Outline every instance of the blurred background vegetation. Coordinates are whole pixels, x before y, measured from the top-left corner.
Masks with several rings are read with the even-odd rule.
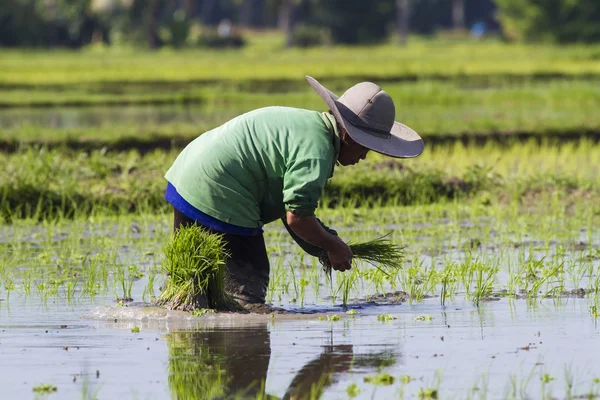
[[[243,46],[245,29],[277,29],[285,31],[287,46],[309,46],[327,44],[350,44],[375,43],[387,40],[396,31],[402,44],[409,33],[428,35],[441,31],[468,32],[477,37],[493,34],[507,40],[547,41],[563,43],[574,42],[592,42],[600,39],[600,6],[597,0],[317,0],[1,0],[0,5],[0,46],[13,47],[64,47],[77,48],[96,42],[112,45],[144,45],[155,49],[163,46],[184,47],[207,46],[213,47]]]
[[[423,137],[428,148],[418,160],[392,161],[375,154],[350,171],[339,168],[326,191],[323,203],[332,207],[350,204],[405,205],[440,203],[469,198],[474,205],[514,200],[530,205],[541,196],[565,192],[573,199],[597,199],[600,189],[600,51],[600,0],[0,0],[0,219],[35,216],[168,211],[163,197],[164,173],[182,147],[202,133],[242,113],[264,106],[287,106],[323,110],[324,103],[305,82],[304,75],[312,75],[337,94],[363,79],[380,84],[394,99],[397,119],[416,129]]]

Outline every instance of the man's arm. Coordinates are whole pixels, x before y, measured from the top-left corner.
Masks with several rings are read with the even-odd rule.
[[[336,236],[331,234],[324,229],[318,221],[314,213],[331,169],[331,160],[324,158],[298,158],[289,164],[283,178],[283,201],[286,210],[285,219],[287,226],[301,239],[311,245],[325,250],[332,267],[337,270],[344,271],[351,268],[352,253],[348,245]]]
[[[289,234],[300,247],[307,253],[312,256],[320,258],[323,257],[327,257],[327,251],[323,248],[309,243],[304,240],[293,231],[290,227],[287,222],[287,216],[281,218],[281,220]],[[321,225],[321,227],[331,235],[338,236],[338,234],[335,230],[328,227],[319,220],[319,218],[316,218],[317,222]]]
[[[288,211],[285,217],[286,226],[304,242],[319,249],[324,249],[327,253],[329,259],[333,268],[342,271],[349,270],[351,267],[352,253],[349,247],[338,237],[325,230],[320,222],[315,216],[300,216]],[[305,249],[310,255],[312,253]]]

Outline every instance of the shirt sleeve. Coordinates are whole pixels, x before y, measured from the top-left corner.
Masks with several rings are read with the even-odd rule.
[[[295,160],[287,169],[284,175],[283,184],[283,201],[286,210],[300,216],[313,216],[326,183],[329,177],[331,168],[331,162],[324,159],[302,159],[300,160]]]

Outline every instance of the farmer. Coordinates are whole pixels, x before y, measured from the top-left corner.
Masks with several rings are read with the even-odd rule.
[[[255,304],[264,304],[270,270],[262,226],[280,218],[290,234],[305,251],[316,257],[326,254],[333,269],[343,271],[351,269],[352,252],[346,243],[315,217],[315,211],[327,180],[332,177],[336,164],[344,166],[353,165],[364,159],[370,150],[396,158],[417,157],[424,149],[423,140],[411,129],[395,121],[395,106],[390,96],[374,83],[362,82],[349,89],[339,98],[313,78],[306,76],[308,83],[324,100],[330,111],[322,112],[283,107],[266,107],[243,114],[193,140],[179,155],[165,176],[168,181],[165,197],[174,207],[174,229],[196,223],[212,232],[222,234],[230,257],[227,262],[230,277],[226,290],[242,307],[251,308]]]

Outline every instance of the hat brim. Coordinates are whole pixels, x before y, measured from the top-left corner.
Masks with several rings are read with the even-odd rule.
[[[403,124],[395,121],[389,136],[385,137],[372,134],[357,127],[341,115],[337,103],[339,97],[319,83],[316,79],[306,75],[306,80],[310,85],[325,102],[329,107],[337,121],[344,127],[352,139],[361,145],[374,151],[391,157],[400,158],[413,158],[418,156],[424,151],[424,143],[422,139],[414,130]]]

